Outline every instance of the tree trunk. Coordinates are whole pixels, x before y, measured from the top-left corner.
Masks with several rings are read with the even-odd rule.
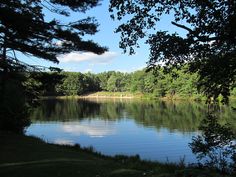
[[[6,38],[6,34],[5,34],[3,46],[3,50],[1,60],[2,60],[1,63],[2,66],[1,66],[3,70],[0,72],[2,73],[1,76],[2,74],[1,79],[1,94],[2,100],[5,93],[6,86],[7,76],[8,69],[7,68],[7,59],[6,61],[7,57],[6,52],[7,51]]]

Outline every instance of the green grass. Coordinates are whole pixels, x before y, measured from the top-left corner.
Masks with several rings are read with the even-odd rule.
[[[108,157],[91,151],[91,149],[82,149],[78,146],[65,146],[49,144],[44,142],[37,138],[0,132],[0,144],[1,142],[0,151],[0,177],[54,177],[59,176],[72,177],[76,176],[87,177],[87,176],[100,177],[107,176],[116,177],[120,176],[125,177],[130,177],[134,176],[137,177],[141,176],[164,177],[176,177],[185,175],[186,172],[193,177],[198,177],[207,171],[194,168],[196,169],[184,169],[185,166],[173,164],[160,164],[162,163],[144,161],[140,160],[138,156],[128,157],[124,156]],[[218,175],[218,174],[210,172],[206,174],[211,177]]]
[[[131,92],[115,92],[101,91],[99,92],[95,92],[82,95],[62,96],[46,96],[41,98],[44,99],[68,99],[87,98],[91,98],[110,99],[132,99],[151,100],[156,99],[167,100],[186,100],[195,101],[204,100],[203,97],[198,96],[188,97],[190,96],[180,95],[170,96],[168,95],[164,97],[158,97],[151,93]]]
[[[116,98],[140,98],[144,97],[144,94],[143,93],[139,93],[123,92],[115,92],[99,91],[101,92],[96,92],[83,95],[80,96],[83,97],[101,97]]]

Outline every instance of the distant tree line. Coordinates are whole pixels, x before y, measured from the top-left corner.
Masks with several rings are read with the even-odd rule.
[[[41,94],[45,96],[56,96],[63,95],[67,96],[76,95],[81,95],[93,92],[101,91],[116,92],[125,92],[150,94],[154,97],[171,97],[175,96],[184,97],[191,97],[200,98],[204,95],[201,94],[201,90],[197,88],[197,82],[199,75],[196,73],[189,73],[187,66],[186,66],[178,70],[174,70],[170,73],[165,73],[163,69],[159,70],[158,73],[154,74],[151,72],[145,72],[145,70],[141,70],[130,73],[125,73],[113,71],[104,72],[96,74],[91,73],[69,72],[49,72],[31,73],[31,75],[38,83],[39,90],[41,90]],[[231,95],[236,96],[236,89],[232,89]]]

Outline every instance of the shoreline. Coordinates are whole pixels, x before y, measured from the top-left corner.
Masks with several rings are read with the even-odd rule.
[[[90,93],[82,95],[60,96],[44,96],[40,98],[47,99],[68,99],[73,98],[78,99],[95,98],[99,98],[103,99],[103,98],[107,99],[111,98],[118,99],[142,99],[159,100],[193,100],[192,97],[184,97],[178,96],[168,97],[170,96],[162,97],[156,97],[151,94],[138,93],[122,92],[93,92],[95,93]]]
[[[43,96],[39,98],[44,99],[128,99],[151,100],[171,101],[189,101],[202,102],[206,101],[206,98],[205,97],[200,95],[192,96],[183,96],[179,95],[171,96],[168,95],[164,97],[156,97],[151,94],[138,93],[122,92],[105,92],[101,91],[103,92],[98,92],[90,93],[82,95],[61,96]],[[231,96],[232,97],[229,97],[230,102],[232,100],[236,100],[236,97]]]

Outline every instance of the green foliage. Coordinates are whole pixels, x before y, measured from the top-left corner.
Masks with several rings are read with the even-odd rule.
[[[128,79],[124,76],[126,76],[126,74],[119,72],[113,72],[110,76],[107,82],[107,90],[113,92],[119,92],[126,91],[125,88],[125,86],[128,80],[125,79]]]
[[[174,69],[169,73],[165,73],[162,67],[157,73],[149,72],[145,72],[145,70],[141,70],[130,73],[124,73],[112,71],[100,73],[99,74],[72,72],[63,72],[59,73],[55,72],[41,73],[32,73],[32,77],[37,78],[40,82],[43,95],[49,96],[60,95],[64,95],[68,96],[75,95],[81,95],[93,92],[101,91],[118,92],[126,92],[139,93],[150,96],[155,98],[166,97],[169,99],[184,99],[201,100],[205,99],[202,89],[197,89],[197,83],[199,75],[198,73],[192,73],[188,72],[188,65],[186,65],[180,69]],[[221,101],[224,97],[220,98],[220,94],[218,101]],[[234,94],[234,90],[232,90],[232,94]]]
[[[47,95],[55,96],[53,95],[59,95],[63,93],[60,93],[60,88],[59,90],[58,85],[62,84],[62,82],[65,76],[60,72],[32,72],[28,75],[34,80],[32,82],[30,78],[30,80],[27,82],[39,86],[38,91],[41,93],[39,94],[44,96]]]
[[[231,92],[231,95],[234,97],[236,97],[236,87],[234,87]]]
[[[180,0],[172,1],[157,1],[149,0],[141,1],[111,0],[109,9],[111,13],[112,18],[122,22],[115,31],[121,34],[120,46],[124,51],[134,55],[136,48],[140,47],[139,42],[145,40],[146,43],[150,45],[150,56],[147,67],[151,70],[159,69],[160,63],[164,64],[165,71],[169,71],[174,68],[178,68],[187,63],[191,66],[190,71],[199,73],[200,77],[198,77],[199,84],[198,85],[206,95],[209,98],[213,97],[215,100],[220,94],[225,98],[221,101],[228,103],[229,89],[235,84],[236,68],[236,34],[235,30],[236,26],[236,5],[235,1],[227,0],[195,1],[184,1]],[[162,18],[168,16],[170,20],[166,21],[168,29],[159,29],[159,22]],[[171,26],[180,30],[170,30]]]
[[[62,85],[62,89],[65,91],[63,93],[66,95],[78,95],[83,92],[83,85],[84,87],[83,79],[80,73],[68,73],[65,78]]]
[[[117,77],[115,75],[111,75],[108,80],[107,83],[107,90],[113,92],[118,91],[119,78],[115,78]]]
[[[94,75],[90,73],[87,74],[67,72],[68,73],[63,73],[64,78],[63,78],[62,82],[57,84],[57,89],[58,93],[63,93],[61,94],[69,96],[74,95],[79,95],[84,94],[89,92],[98,91],[99,89],[99,83],[98,78]]]
[[[235,162],[236,150],[236,146],[235,142],[236,134],[232,131],[232,127],[229,127],[229,125],[223,125],[219,124],[218,119],[215,115],[209,114],[208,114],[206,118],[202,120],[202,122],[200,128],[199,128],[202,132],[202,134],[197,136],[193,138],[193,142],[189,144],[194,154],[196,154],[199,161],[204,163],[203,164],[211,168],[215,168],[220,170],[223,172],[235,172],[235,168],[236,160]]]

